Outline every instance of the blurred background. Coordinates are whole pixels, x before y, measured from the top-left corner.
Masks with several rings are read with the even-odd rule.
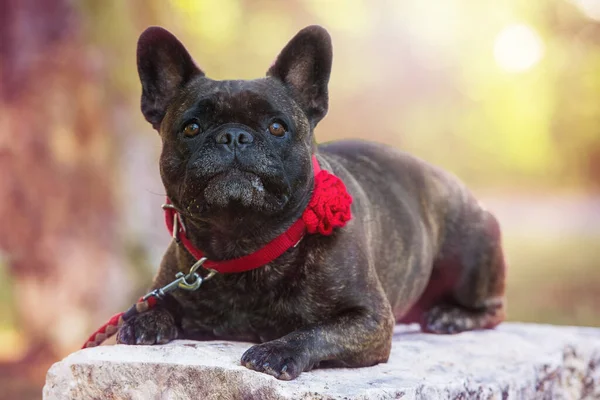
[[[315,131],[320,142],[344,138],[365,138],[393,145],[449,170],[462,178],[501,220],[509,264],[508,303],[510,320],[563,324],[600,326],[600,15],[600,0],[414,0],[410,1],[356,0],[213,0],[132,1],[0,0],[0,398],[38,399],[49,364],[76,350],[93,330],[113,314],[128,307],[146,289],[169,239],[160,207],[165,195],[158,175],[159,138],[139,112],[140,87],[135,62],[136,37],[149,25],[162,25],[179,37],[209,77],[220,79],[262,77],[281,48],[302,26],[320,23],[330,31],[334,45],[334,64],[330,87],[330,113]]]

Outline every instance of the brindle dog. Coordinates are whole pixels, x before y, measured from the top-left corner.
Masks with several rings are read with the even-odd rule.
[[[504,319],[505,266],[498,223],[454,176],[421,160],[383,145],[361,141],[341,141],[316,146],[312,131],[328,110],[328,85],[333,57],[330,35],[322,27],[310,26],[300,31],[282,51],[263,79],[211,81],[195,64],[183,45],[170,33],[159,27],[148,28],[139,39],[137,55],[142,88],[142,113],[162,137],[160,172],[167,194],[184,219],[191,242],[213,260],[233,259],[255,251],[283,232],[300,217],[310,198],[314,180],[310,157],[315,153],[321,166],[342,179],[353,198],[353,220],[330,236],[309,235],[273,262],[249,272],[217,275],[195,292],[176,291],[163,304],[127,322],[118,333],[119,344],[161,344],[177,338],[244,340],[258,342],[241,357],[242,365],[287,380],[318,366],[364,367],[387,361],[395,322],[419,322],[426,332],[445,334],[494,327]],[[187,271],[195,260],[184,248],[173,241],[166,252],[152,288],[160,287],[171,281],[177,271]]]

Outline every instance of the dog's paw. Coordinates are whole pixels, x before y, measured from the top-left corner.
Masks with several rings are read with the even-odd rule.
[[[178,332],[173,316],[165,309],[161,307],[157,307],[131,318],[123,323],[117,334],[116,343],[134,345],[144,345],[163,344],[168,342],[177,338]]]
[[[478,319],[484,316],[477,313],[459,307],[448,305],[440,305],[434,307],[425,314],[421,326],[424,332],[440,334],[455,334],[479,328]]]
[[[466,331],[482,329],[490,329],[496,326],[503,321],[505,316],[502,304],[494,304],[489,307],[481,310],[472,310],[453,305],[439,305],[426,312],[420,326],[424,332],[440,334],[456,334]]]
[[[284,341],[279,340],[269,342],[253,346],[244,353],[241,359],[241,363],[246,367],[253,370],[271,375],[278,379],[285,380],[292,380],[299,376],[301,372],[309,370],[309,358],[306,350],[290,345]]]

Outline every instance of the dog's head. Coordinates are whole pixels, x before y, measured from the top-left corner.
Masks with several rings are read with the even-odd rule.
[[[198,68],[182,44],[170,32],[158,27],[152,27],[143,32],[138,41],[137,59],[142,88],[141,106],[144,116],[160,134],[163,144],[160,162],[161,176],[170,200],[185,214],[202,219],[221,213],[243,213],[248,212],[271,215],[282,212],[300,202],[307,196],[312,180],[311,156],[314,150],[313,128],[326,114],[328,107],[328,84],[332,59],[331,41],[327,32],[319,26],[310,26],[300,31],[286,46],[269,69],[265,78],[253,80],[232,80],[218,81],[207,78],[202,70]]]

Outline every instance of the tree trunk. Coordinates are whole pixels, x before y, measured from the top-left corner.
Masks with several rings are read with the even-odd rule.
[[[45,355],[41,368],[44,373],[49,363],[75,349],[76,345],[83,342],[96,324],[119,310],[128,295],[122,278],[125,273],[120,252],[115,205],[115,143],[108,106],[111,96],[104,87],[105,72],[84,46],[78,12],[70,0],[0,0],[0,187],[0,266],[7,266],[12,285],[12,302],[16,318],[16,326],[30,351],[23,355],[31,367],[37,355]]]

